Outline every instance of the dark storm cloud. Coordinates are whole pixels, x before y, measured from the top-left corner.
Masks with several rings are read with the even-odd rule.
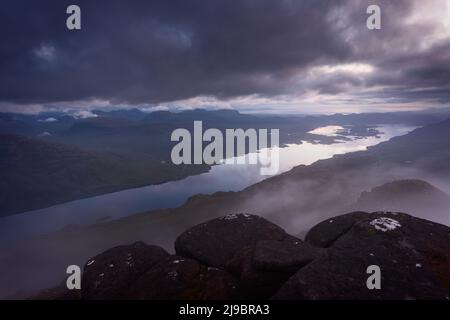
[[[268,93],[279,91],[258,77],[267,73],[280,78],[293,67],[302,66],[320,58],[345,59],[349,49],[335,37],[332,28],[324,22],[329,1],[318,5],[313,1],[192,1],[134,1],[125,6],[124,1],[77,1],[82,9],[82,31],[70,32],[65,27],[65,9],[68,3],[63,1],[12,2],[1,18],[1,28],[7,35],[7,41],[2,42],[2,73],[0,95],[4,100],[19,101],[41,101],[68,100],[91,97],[110,98],[135,102],[170,100],[189,97],[199,94],[211,94],[221,96],[240,95],[258,92]],[[40,58],[35,54],[43,45],[54,50],[53,55],[47,59]]]
[[[449,97],[442,88],[449,83],[449,63],[445,43],[417,53],[413,50],[399,50],[401,46],[411,46],[417,39],[433,31],[433,25],[424,25],[415,30],[404,26],[403,19],[413,10],[412,1],[377,1],[383,9],[383,30],[374,32],[367,30],[365,24],[368,1],[280,0],[205,1],[200,0],[142,1],[17,1],[7,0],[0,13],[0,27],[2,38],[0,45],[0,102],[24,104],[87,100],[92,98],[108,100],[119,103],[156,103],[189,98],[201,95],[210,95],[221,99],[256,94],[268,97],[283,94],[300,94],[308,90],[329,94],[343,92],[356,88],[364,89],[373,86],[402,86],[407,89],[391,89],[384,91],[409,99],[421,99],[420,95],[410,93],[413,88],[425,88],[424,96],[448,101]],[[306,75],[312,66],[347,64],[354,62],[367,63],[374,66],[378,72],[363,77],[349,73],[339,73],[312,79]],[[66,7],[75,3],[82,8],[82,31],[68,31],[65,26]]]

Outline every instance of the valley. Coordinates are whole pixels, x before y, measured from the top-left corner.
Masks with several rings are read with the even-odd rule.
[[[433,195],[426,211],[413,212],[415,216],[448,225],[449,221],[447,202],[449,190],[450,136],[450,119],[416,129],[409,133],[371,147],[367,150],[338,155],[306,165],[297,166],[286,172],[247,187],[241,191],[217,192],[211,195],[194,195],[180,207],[155,210],[110,221],[101,221],[89,226],[75,225],[67,226],[61,231],[9,244],[7,250],[1,250],[0,264],[5,271],[2,279],[8,292],[21,285],[8,279],[19,279],[29,289],[46,287],[64,278],[64,266],[69,260],[80,263],[96,253],[114,246],[139,240],[158,245],[171,252],[174,240],[179,233],[201,222],[234,212],[249,212],[264,217],[286,229],[291,234],[301,237],[315,224],[340,213],[361,208],[367,204],[361,202],[362,194],[392,181],[402,181],[400,190],[406,190],[405,185],[415,192],[414,196],[419,203],[421,198],[429,202],[429,190],[441,189],[433,193],[440,195],[440,204]],[[371,198],[386,204],[383,209],[387,211],[400,209],[409,204],[410,198],[399,194],[399,202],[392,208],[384,195],[390,192],[375,192]],[[32,275],[27,276],[26,268],[31,262],[36,266],[35,272],[43,275],[38,279]],[[381,189],[392,190],[389,185]],[[7,265],[15,265],[13,270]]]

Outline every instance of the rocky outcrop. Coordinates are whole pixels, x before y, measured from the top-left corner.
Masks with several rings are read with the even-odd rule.
[[[301,240],[287,234],[283,229],[261,217],[242,213],[240,214],[231,214],[196,226],[186,231],[176,239],[175,246],[177,254],[199,260],[208,265],[228,271],[238,279],[243,296],[250,298],[268,298],[292,275],[300,268],[313,260],[320,251],[305,244]]]
[[[348,214],[334,218],[332,218],[322,222],[315,226],[306,234],[305,239],[306,242],[314,246],[319,247],[326,248],[330,246],[340,237],[350,230],[354,223],[360,219],[367,217],[368,213],[364,212],[353,212]]]
[[[277,299],[444,299],[448,296],[450,267],[450,228],[401,213],[379,212],[367,214],[356,212],[324,221],[315,227],[307,234],[306,241],[311,244],[328,248],[325,253],[291,277],[273,297]],[[366,283],[369,276],[366,269],[372,265],[379,266],[381,270],[381,290],[369,290]]]
[[[195,260],[178,256],[170,256],[140,277],[138,282],[133,285],[128,298],[143,300],[143,299],[183,300],[185,299],[206,300],[237,299],[241,298],[241,293],[238,282],[234,277],[227,272],[216,268],[203,265]]]
[[[119,246],[106,251],[88,260],[84,267],[84,271],[82,279],[82,297],[86,299],[123,299],[128,297],[130,288],[134,285],[134,282],[138,279],[148,270],[170,255],[165,250],[156,246],[149,246],[142,242],[137,242],[131,245]]]
[[[200,224],[182,233],[175,241],[175,249],[177,254],[196,259],[208,265],[220,268],[224,268],[226,264],[237,252],[245,247],[255,245],[256,241],[267,240],[282,240],[288,236],[284,230],[276,225],[271,223],[263,218],[257,216],[245,214],[232,214]]]
[[[253,245],[244,247],[236,252],[231,259],[227,261],[225,268],[238,278],[241,286],[247,297],[252,298],[264,299],[272,296],[280,287],[284,283],[298,270],[312,261],[320,255],[323,250],[311,247],[300,240],[291,236],[287,236],[282,240],[264,240],[258,241]]]
[[[201,300],[270,298],[275,299],[444,299],[449,295],[450,273],[450,228],[401,213],[379,212],[354,212],[323,221],[309,231],[304,242],[288,234],[282,229],[263,218],[247,214],[233,214],[206,222],[188,230],[179,236],[175,243],[176,255],[171,255],[162,249],[139,242],[131,245],[113,248],[89,260],[84,266],[80,299],[190,299]],[[372,265],[380,266],[381,272],[381,289],[370,290],[367,286],[367,268]],[[60,290],[40,297],[54,299],[74,296]]]

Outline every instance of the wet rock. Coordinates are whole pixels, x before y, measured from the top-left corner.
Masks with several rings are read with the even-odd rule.
[[[307,238],[310,243],[331,246],[321,256],[300,270],[285,283],[275,295],[274,299],[444,299],[448,296],[450,265],[450,228],[401,213],[378,212],[369,214],[353,213],[324,221],[312,229]],[[370,275],[366,272],[369,265],[378,265],[381,270],[381,289],[368,290],[366,282]]]
[[[254,245],[257,242],[263,240],[282,240],[288,236],[283,229],[261,217],[247,214],[231,214],[224,217],[218,218],[196,226],[186,231],[177,238],[175,244],[175,248],[178,255],[196,259],[207,265],[224,269],[229,260],[240,250],[245,247]]]
[[[130,295],[133,299],[178,300],[209,300],[238,299],[242,296],[236,279],[228,273],[220,269],[204,266],[195,260],[177,256],[170,256],[163,261],[152,268],[140,277],[138,281],[134,283],[130,291]]]
[[[84,267],[82,279],[82,295],[83,299],[124,299],[128,298],[128,288],[142,275],[148,270],[170,255],[165,250],[159,247],[146,244],[142,242],[137,242],[131,245],[119,246],[106,251],[88,260]]]

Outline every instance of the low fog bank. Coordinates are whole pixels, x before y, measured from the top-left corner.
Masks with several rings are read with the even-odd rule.
[[[91,257],[116,245],[127,244],[140,240],[163,247],[173,253],[173,243],[177,236],[188,228],[213,218],[235,212],[247,212],[263,216],[285,228],[291,234],[300,235],[317,223],[328,218],[355,210],[385,211],[403,211],[422,218],[450,225],[448,195],[450,185],[450,120],[445,122],[418,129],[404,136],[395,138],[364,151],[335,156],[330,159],[319,161],[309,166],[299,166],[286,173],[267,179],[240,192],[219,192],[212,195],[199,195],[192,197],[181,207],[148,212],[109,222],[101,223],[85,227],[72,226],[54,234],[22,242],[6,248],[4,244],[0,244],[0,269],[1,297],[25,297],[39,289],[56,285],[64,278],[67,265],[72,264],[83,265]],[[406,179],[392,188],[383,184]],[[413,191],[412,195],[404,191],[409,189]],[[371,190],[382,185],[380,189]]]
[[[37,290],[58,284],[65,276],[65,268],[70,264],[84,265],[87,260],[98,253],[117,245],[128,244],[139,240],[164,247],[170,252],[174,252],[173,245],[174,241],[179,234],[188,228],[204,221],[233,212],[248,212],[260,215],[281,226],[291,234],[303,237],[310,228],[319,222],[334,216],[357,210],[372,211],[399,211],[408,213],[418,217],[450,225],[450,197],[437,189],[424,188],[422,193],[413,195],[414,201],[408,196],[400,192],[396,203],[379,196],[375,196],[364,202],[359,201],[363,192],[399,179],[422,179],[430,182],[444,190],[450,187],[449,180],[427,174],[418,170],[400,167],[392,168],[379,167],[368,170],[353,170],[343,173],[305,167],[299,167],[298,171],[308,171],[303,178],[291,177],[292,172],[280,181],[265,181],[242,192],[221,192],[212,196],[200,195],[192,197],[186,204],[179,208],[145,213],[107,223],[86,227],[73,226],[52,235],[17,244],[14,248],[3,248],[0,263],[3,272],[0,276],[2,284],[0,295],[4,297],[12,292],[17,293],[13,297],[26,297]],[[24,291],[18,293],[20,286]]]
[[[364,170],[352,169],[342,173],[331,172],[326,170],[320,173],[320,170],[311,172],[300,179],[294,178],[283,179],[282,183],[274,182],[264,187],[264,192],[249,190],[250,196],[243,204],[242,210],[262,215],[286,229],[290,234],[303,235],[314,225],[328,218],[348,212],[355,211],[384,211],[405,212],[418,217],[450,226],[450,196],[441,190],[448,191],[450,187],[450,181],[447,177],[436,176],[414,168],[380,166]],[[406,181],[403,185],[387,194],[379,194],[361,201],[362,195],[376,187],[384,188],[385,184],[395,181]],[[413,193],[403,192],[408,184],[413,184],[416,180],[425,181],[431,184],[429,188],[424,188]],[[433,189],[432,185],[438,188]]]

